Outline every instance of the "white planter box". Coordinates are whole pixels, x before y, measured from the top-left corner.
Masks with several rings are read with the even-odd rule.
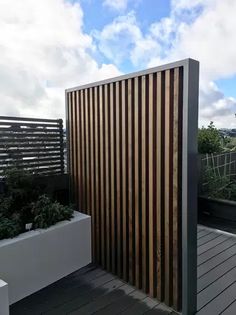
[[[78,212],[75,212],[71,221],[66,221],[60,222],[53,226],[47,229],[40,229],[24,233],[12,239],[0,240],[0,278],[8,284],[9,290],[9,304],[14,303],[71,273],[90,263],[91,261],[91,217]],[[0,302],[1,300],[1,290],[0,292]]]
[[[0,315],[8,315],[9,313],[9,306],[8,291],[8,287],[7,283],[6,283],[2,280],[0,280]]]

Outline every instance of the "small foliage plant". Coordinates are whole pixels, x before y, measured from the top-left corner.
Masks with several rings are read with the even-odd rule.
[[[220,175],[216,173],[214,169],[210,167],[207,167],[203,173],[202,183],[203,183],[200,188],[200,194],[211,198],[221,199],[228,200],[236,201],[236,180],[231,180],[230,176],[224,175]]]
[[[207,128],[203,127],[198,131],[198,150],[200,154],[213,153],[219,153],[223,151],[223,142],[225,141],[221,136],[219,130],[215,127],[213,122],[210,122],[210,123]]]
[[[4,174],[5,190],[0,196],[0,239],[11,238],[26,231],[26,224],[31,223],[33,229],[38,228],[46,228],[62,220],[70,220],[73,216],[73,211],[71,207],[62,205],[56,201],[52,201],[47,195],[43,194],[43,188],[36,184],[35,177],[26,171],[15,169],[10,169]]]

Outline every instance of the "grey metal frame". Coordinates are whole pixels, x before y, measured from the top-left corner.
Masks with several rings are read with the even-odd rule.
[[[178,67],[183,67],[184,74],[183,91],[183,135],[182,142],[183,146],[182,151],[182,225],[182,315],[190,315],[195,314],[197,307],[197,141],[198,119],[198,104],[199,82],[199,62],[192,59],[185,59],[179,61],[141,71],[128,74],[105,80],[95,82],[84,85],[66,89],[65,93],[66,99],[66,122],[67,142],[69,138],[67,99],[67,93],[83,89],[123,80],[136,76],[140,76],[155,72],[158,72]],[[68,161],[67,167],[69,164],[69,142],[68,145]]]
[[[183,121],[182,166],[183,164],[182,173],[182,271],[182,311],[183,315],[190,315],[195,314],[197,307],[197,189],[198,185],[197,158],[197,154],[198,150],[197,145],[198,119],[198,105],[199,83],[199,62],[191,59],[185,60],[184,69],[183,98]]]

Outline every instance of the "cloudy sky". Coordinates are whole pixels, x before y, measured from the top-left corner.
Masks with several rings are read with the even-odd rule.
[[[233,115],[236,111],[236,0],[39,0],[0,0],[0,115],[64,118],[64,92],[66,88],[154,66],[189,57],[199,60],[201,69],[200,78],[200,110],[199,125],[208,124],[212,119],[218,127],[236,127],[236,119]]]

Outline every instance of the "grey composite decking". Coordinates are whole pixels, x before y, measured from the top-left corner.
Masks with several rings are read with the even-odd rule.
[[[197,276],[198,274],[197,284],[198,288],[197,303],[198,310],[197,315],[217,315],[219,314],[236,315],[236,235],[234,235],[202,226],[198,226],[198,265]]]
[[[72,315],[81,314],[113,315],[117,314],[130,315],[142,314],[149,315],[159,315],[176,314],[163,305],[152,299],[142,292],[127,284],[116,277],[95,266],[90,265],[70,275],[48,287],[13,305],[10,311],[10,315],[36,315],[40,314],[51,315],[64,315],[68,314]],[[197,298],[198,310],[197,315],[236,315],[236,236],[200,226],[198,228],[198,294]]]
[[[137,315],[141,314],[150,315],[174,315],[175,313],[160,303],[156,300],[149,297],[147,295],[124,282],[113,275],[95,266],[91,265],[76,272],[49,286],[11,306],[10,311],[10,315],[37,315],[41,314],[50,315],[64,315],[68,314],[73,315],[94,314],[98,315],[109,314]]]

